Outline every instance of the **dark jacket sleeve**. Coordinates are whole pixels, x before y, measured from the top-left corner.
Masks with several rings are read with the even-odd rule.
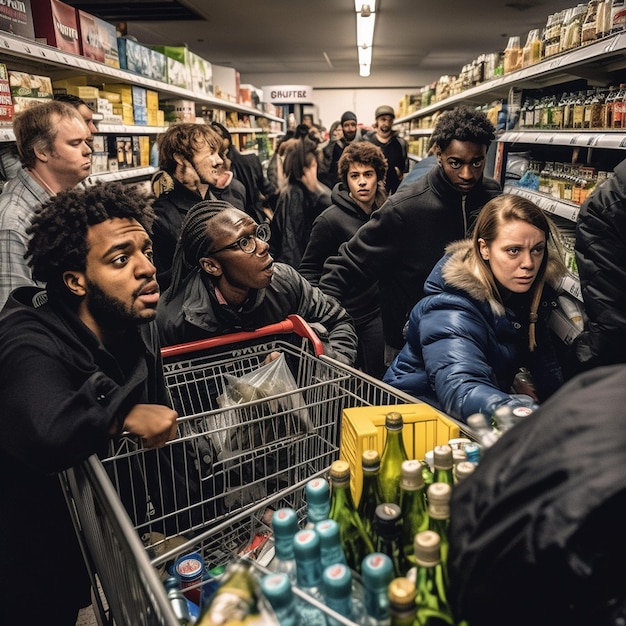
[[[313,286],[293,268],[289,268],[289,281],[299,294],[299,300],[297,313],[311,325],[315,328],[325,345],[327,355],[349,365],[353,365],[356,359],[357,337],[352,320],[347,312],[335,299],[328,297],[317,288]],[[323,330],[319,328],[320,324]]]
[[[110,439],[109,430],[116,419],[120,419],[119,412],[127,397],[128,390],[94,367],[91,375],[85,375],[72,361],[72,357],[52,338],[25,323],[19,333],[2,333],[3,357],[0,361],[0,377],[2,381],[3,413],[4,428],[0,444],[8,455],[18,458],[23,463],[44,472],[56,472],[71,466],[93,454],[105,451]]]
[[[626,275],[626,197],[624,189],[626,182],[626,161],[616,168],[616,176],[605,183],[585,201],[581,208],[576,226],[576,257],[585,309],[589,319],[586,328],[576,341],[577,357],[589,366],[618,363],[626,360]]]
[[[358,289],[375,282],[387,271],[391,271],[394,260],[398,259],[397,245],[398,241],[397,233],[402,233],[405,228],[400,214],[395,210],[391,200],[387,200],[355,234],[351,239],[340,247],[338,255],[328,258],[324,265],[324,272],[319,284],[322,291],[340,300],[351,289]]]
[[[300,265],[299,271],[312,285],[318,286],[323,270],[326,259],[337,252],[338,246],[336,239],[335,232],[323,213],[314,222],[307,246],[303,255]]]
[[[425,302],[413,309],[407,332],[407,344],[397,358],[398,363],[393,366],[396,373],[405,372],[392,384],[410,393],[409,385],[413,370],[408,364],[422,351],[427,378],[434,389],[442,409],[447,413],[463,421],[470,415],[477,412],[483,412],[490,415],[495,408],[510,401],[512,397],[500,389],[487,351],[488,333],[493,332],[486,324],[484,317],[468,299],[447,294],[429,297],[427,307]]]

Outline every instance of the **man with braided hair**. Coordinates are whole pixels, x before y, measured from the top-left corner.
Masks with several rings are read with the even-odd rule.
[[[431,138],[432,149],[436,156],[438,165],[413,184],[400,189],[388,199],[340,250],[338,255],[327,259],[319,286],[326,293],[342,300],[378,281],[381,293],[381,306],[386,346],[386,361],[388,365],[404,344],[404,328],[413,307],[424,295],[424,282],[449,243],[469,236],[478,212],[492,198],[501,193],[500,185],[494,180],[483,177],[487,150],[495,135],[494,127],[483,113],[466,106],[461,106],[439,116]]]
[[[148,234],[154,217],[147,198],[138,191],[115,182],[61,192],[42,205],[32,220],[27,254],[34,279],[47,283],[46,289],[26,285],[13,290],[0,315],[0,413],[3,425],[0,441],[0,491],[4,500],[0,512],[0,624],[18,623],[35,598],[58,625],[74,626],[79,608],[89,604],[89,582],[57,474],[94,454],[106,452],[111,439],[126,430],[140,437],[147,448],[160,448],[175,435],[177,414],[168,405],[154,320],[159,294],[152,257],[152,243]],[[33,570],[40,582],[33,597]]]
[[[258,224],[246,213],[222,201],[204,201],[191,208],[184,219],[174,259],[171,286],[164,294],[157,311],[157,319],[162,345],[171,345],[244,330],[251,330],[284,320],[289,314],[297,314],[320,331],[322,340],[326,342],[326,354],[348,364],[354,364],[357,340],[352,320],[336,300],[327,297],[290,266],[274,262],[269,253],[269,224]]]

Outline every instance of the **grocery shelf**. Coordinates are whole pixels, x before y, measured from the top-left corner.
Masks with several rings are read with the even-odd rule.
[[[160,95],[186,99],[214,106],[216,108],[252,115],[260,116],[273,121],[283,122],[283,118],[268,114],[258,109],[224,100],[209,95],[199,94],[190,90],[181,88],[128,71],[103,64],[79,55],[75,55],[41,43],[4,32],[0,36],[0,57],[5,54],[12,57],[18,57],[32,63],[37,73],[41,73],[41,64],[43,63],[59,70],[71,70],[72,74],[80,73],[111,81],[129,83],[157,91]]]
[[[145,167],[119,170],[114,172],[106,172],[95,174],[91,174],[89,178],[92,182],[99,181],[109,182],[118,181],[124,181],[145,179],[151,177],[156,171],[156,167],[149,166]]]
[[[578,204],[559,199],[549,195],[530,189],[513,185],[505,185],[503,192],[524,197],[530,200],[539,206],[544,211],[558,216],[576,223],[580,207]]]
[[[528,89],[540,89],[552,85],[569,81],[576,77],[584,77],[590,80],[608,81],[610,74],[618,69],[626,67],[626,33],[619,33],[585,46],[579,47],[547,58],[535,64],[511,73],[497,77],[430,105],[408,115],[395,119],[394,126],[462,103],[474,103],[483,104],[490,99],[507,98],[511,87],[522,86]]]
[[[158,134],[164,132],[167,127],[165,126],[129,125],[123,124],[115,124],[103,122],[97,123],[98,134],[130,134],[128,135],[136,134]]]
[[[529,144],[566,146],[590,148],[594,147],[612,149],[626,149],[626,133],[622,130],[609,130],[605,129],[591,130],[548,130],[526,129],[506,132],[497,138],[499,142],[514,144],[518,143]]]

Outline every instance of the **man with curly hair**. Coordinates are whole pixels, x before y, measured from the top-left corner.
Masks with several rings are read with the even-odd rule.
[[[500,185],[494,180],[483,177],[487,150],[495,135],[495,128],[483,113],[464,105],[444,113],[439,117],[431,138],[438,165],[421,178],[391,196],[340,250],[338,254],[327,260],[319,286],[326,293],[342,300],[379,280],[387,364],[404,345],[403,330],[413,306],[424,296],[424,282],[450,242],[465,238],[470,232],[479,211],[488,200],[501,193]]]
[[[72,106],[63,102],[50,101],[25,110],[16,116],[13,125],[17,148],[22,167],[3,189],[0,198],[0,307],[5,303],[11,290],[21,285],[34,284],[31,271],[24,259],[28,240],[26,230],[37,207],[57,193],[72,188],[89,176],[91,169],[91,132],[78,111]]]
[[[369,141],[350,143],[343,152],[338,163],[340,182],[332,191],[332,205],[325,209],[314,221],[309,239],[300,264],[299,271],[314,287],[318,285],[326,259],[337,253],[341,244],[351,238],[358,230],[386,200],[385,179],[388,163],[381,149]],[[382,378],[385,372],[383,365],[384,345],[378,283],[374,282],[345,300],[344,306],[352,318],[358,338],[356,366],[372,376]]]
[[[145,447],[160,448],[175,435],[177,414],[168,404],[154,319],[159,295],[149,233],[154,218],[146,196],[117,182],[60,192],[41,206],[31,222],[27,255],[35,279],[46,283],[46,288],[22,286],[12,292],[0,315],[0,402],[3,427],[0,442],[0,491],[4,500],[0,514],[0,587],[4,596],[0,608],[0,623],[17,623],[33,600],[32,572],[42,583],[36,585],[37,604],[54,617],[54,624],[73,626],[79,609],[90,603],[89,582],[57,474],[94,454],[106,452],[111,439],[126,430],[142,439]]]

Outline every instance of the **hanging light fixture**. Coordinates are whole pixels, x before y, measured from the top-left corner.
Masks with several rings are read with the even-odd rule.
[[[355,8],[357,23],[357,46],[359,62],[359,72],[360,76],[369,76],[371,67],[373,38],[375,22],[376,0],[355,0]]]

